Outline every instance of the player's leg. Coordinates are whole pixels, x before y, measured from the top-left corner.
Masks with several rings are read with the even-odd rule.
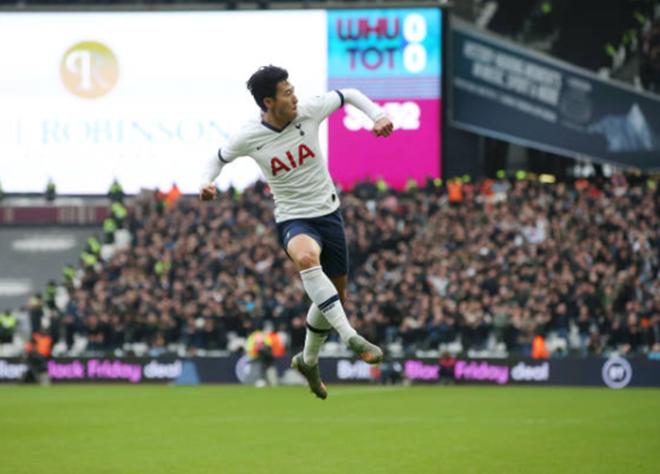
[[[307,316],[307,329],[303,355],[304,362],[310,365],[316,365],[321,348],[328,336],[332,326],[327,320],[315,304],[311,304]],[[368,360],[372,358],[378,358],[380,349],[366,341],[354,340],[357,336],[354,336],[348,340],[349,346],[357,344],[357,351],[363,359]],[[336,289],[342,304],[346,301],[347,275],[334,278],[330,278]]]
[[[309,297],[321,312],[325,318],[337,331],[344,342],[348,344],[348,340],[357,334],[348,321],[337,290],[330,279],[324,272],[320,262],[321,252],[321,246],[315,239],[306,234],[298,234],[289,240],[286,248],[287,252],[296,265],[302,278],[304,287]]]
[[[312,307],[308,316],[308,330],[306,336],[305,352],[293,358],[293,365],[309,380],[311,389],[320,397],[325,399],[315,387],[322,386],[318,372],[318,367],[304,363],[306,358],[311,364],[317,361],[320,348],[328,334],[312,331],[317,328],[322,331],[330,325],[336,329],[344,342],[352,348],[367,362],[378,363],[382,358],[382,351],[359,336],[349,323],[340,300],[345,299],[348,263],[348,253],[345,234],[341,217],[338,212],[330,216],[314,219],[296,220],[278,224],[280,240],[287,253],[297,266],[307,293],[316,308]],[[321,265],[322,243],[328,241],[331,249],[324,257],[328,264]],[[327,276],[337,278],[336,284]]]
[[[323,399],[327,399],[327,391],[321,379],[318,363],[318,354],[332,327],[314,301],[308,311],[305,343],[303,351],[292,358],[292,367],[299,371],[307,380],[310,388],[317,397]],[[319,236],[312,237],[308,234],[313,234],[313,230],[307,226],[307,221],[296,221],[278,225],[281,241],[287,253],[301,271],[311,268],[320,267],[320,259],[321,249]]]
[[[295,356],[292,361],[292,366],[300,372],[307,380],[310,388],[317,397],[323,399],[327,398],[327,391],[321,379],[318,362],[318,356],[322,345],[325,341],[332,327],[327,321],[315,304],[313,303],[308,310],[305,342],[303,351]]]
[[[357,334],[346,341],[350,348],[366,362],[373,364],[379,363],[382,360],[383,354],[382,350],[377,346],[369,342],[363,337],[356,333]],[[340,297],[341,304],[344,304],[346,300],[347,275],[343,275],[343,276],[332,278],[331,279]]]
[[[332,326],[323,315],[316,305],[313,302],[308,311],[306,321],[306,334],[303,355],[304,353],[304,360],[307,364],[314,365],[318,364],[318,357],[322,346],[331,331]]]
[[[321,254],[321,264],[325,273],[329,276],[338,293],[341,305],[346,301],[346,291],[348,279],[348,247],[343,220],[340,213],[336,212],[318,219],[320,221],[317,229],[323,239],[323,250]],[[382,350],[356,333],[352,336],[342,339],[349,347],[365,361],[371,364],[378,364],[384,356]]]
[[[314,365],[318,364],[318,358],[322,345],[326,340],[332,328],[332,326],[313,302],[308,311],[306,321],[306,335],[304,347],[303,358],[307,364]],[[336,289],[342,304],[345,302],[346,296],[347,276],[336,278],[330,278]]]
[[[304,359],[306,363],[313,364],[317,363],[321,347],[327,338],[332,328],[332,326],[313,302],[308,311],[306,322],[307,329],[304,350]],[[337,291],[341,303],[343,304],[346,298],[346,289],[347,277],[341,277],[337,278],[330,278]]]

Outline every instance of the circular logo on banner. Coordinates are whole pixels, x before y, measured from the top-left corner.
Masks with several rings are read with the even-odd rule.
[[[615,357],[607,360],[603,366],[602,371],[603,382],[609,387],[615,389],[620,389],[626,387],[629,383],[632,377],[632,368],[629,362],[623,358]]]
[[[247,354],[244,355],[237,361],[235,369],[236,376],[241,383],[245,383],[246,380],[249,374],[251,358]]]
[[[63,83],[68,90],[79,98],[92,99],[101,97],[108,93],[116,85],[119,75],[119,69],[118,62],[113,52],[106,46],[97,42],[90,41],[79,43],[71,47],[64,55],[61,62],[60,73]]]

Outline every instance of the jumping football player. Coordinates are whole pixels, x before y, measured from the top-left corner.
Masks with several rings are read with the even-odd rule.
[[[241,156],[250,156],[258,163],[271,188],[275,203],[275,218],[281,246],[299,269],[305,290],[313,303],[308,311],[306,338],[303,352],[294,356],[292,364],[307,380],[312,391],[321,399],[327,398],[327,391],[320,377],[318,357],[322,345],[333,327],[343,340],[364,362],[378,364],[384,355],[381,349],[358,334],[348,321],[343,306],[346,296],[348,269],[348,251],[343,220],[339,210],[339,200],[319,144],[319,125],[332,113],[348,103],[363,111],[374,122],[372,133],[377,137],[387,137],[392,133],[393,125],[378,106],[356,89],[345,89],[329,92],[313,98],[299,101],[285,69],[270,65],[261,68],[249,78],[247,85],[262,113],[260,117],[248,121],[207,163],[200,188],[200,198],[205,202],[216,198],[217,191],[213,182],[226,164]]]

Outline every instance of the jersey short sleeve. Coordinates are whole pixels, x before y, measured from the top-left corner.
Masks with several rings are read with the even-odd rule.
[[[247,141],[245,135],[242,131],[237,132],[229,140],[227,144],[218,150],[218,158],[224,163],[228,163],[239,157],[247,155],[248,151]]]
[[[325,94],[304,100],[301,104],[308,116],[319,121],[320,122],[324,120],[332,113],[340,108],[344,105],[344,97],[340,90],[326,92]]]

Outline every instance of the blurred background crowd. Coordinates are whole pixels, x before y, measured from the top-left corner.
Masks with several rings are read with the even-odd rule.
[[[473,183],[468,176],[447,182],[429,180],[424,188],[412,184],[404,191],[389,190],[383,182],[364,182],[342,195],[342,207],[350,249],[349,295],[346,310],[352,322],[365,336],[387,347],[392,355],[433,354],[443,352],[489,356],[514,355],[544,357],[625,355],[654,357],[660,353],[660,189],[656,180],[616,174],[609,178],[579,179],[566,183],[547,183],[521,172],[515,178],[485,179]],[[7,317],[16,317],[51,340],[57,354],[134,351],[156,355],[171,352],[202,355],[244,349],[247,337],[256,330],[276,332],[292,352],[303,347],[308,302],[295,267],[280,248],[275,232],[269,187],[260,182],[240,193],[234,190],[222,193],[218,201],[209,204],[174,193],[153,193],[134,202],[103,238],[91,238],[79,264],[65,269],[62,281],[53,281],[44,294],[33,297],[27,307],[7,310]],[[345,350],[335,334],[326,348],[326,354]],[[13,338],[12,329],[3,327],[3,342]],[[123,232],[127,237],[122,245],[114,238]]]
[[[657,178],[616,172],[618,163],[593,165],[514,144],[446,128],[443,165],[448,176],[466,173],[491,178],[436,180],[395,192],[381,182],[363,182],[340,194],[350,250],[349,294],[345,309],[358,330],[396,355],[452,353],[488,357],[512,355],[547,357],[619,355],[660,358],[660,192]],[[83,229],[88,248],[44,289],[22,306],[8,307],[0,315],[0,356],[20,353],[29,339],[57,355],[89,353],[210,354],[246,349],[250,335],[259,330],[276,334],[290,352],[303,346],[308,301],[295,268],[280,248],[275,232],[269,187],[260,182],[240,193],[232,189],[206,205],[174,188],[126,198],[118,182],[110,189],[111,215],[103,224],[103,236]],[[451,10],[454,17],[507,38],[520,45],[654,94],[660,89],[660,0],[453,0]],[[2,11],[124,9],[259,9],[333,7],[352,3],[387,8],[401,0],[209,1],[137,2],[133,0],[0,0]],[[341,354],[345,349],[334,334],[325,346],[326,354]],[[51,181],[44,196],[49,203],[65,209]],[[17,266],[21,257],[7,250],[2,256]],[[639,127],[642,138],[651,143],[652,127]],[[541,173],[552,173],[552,179],[543,179]]]

